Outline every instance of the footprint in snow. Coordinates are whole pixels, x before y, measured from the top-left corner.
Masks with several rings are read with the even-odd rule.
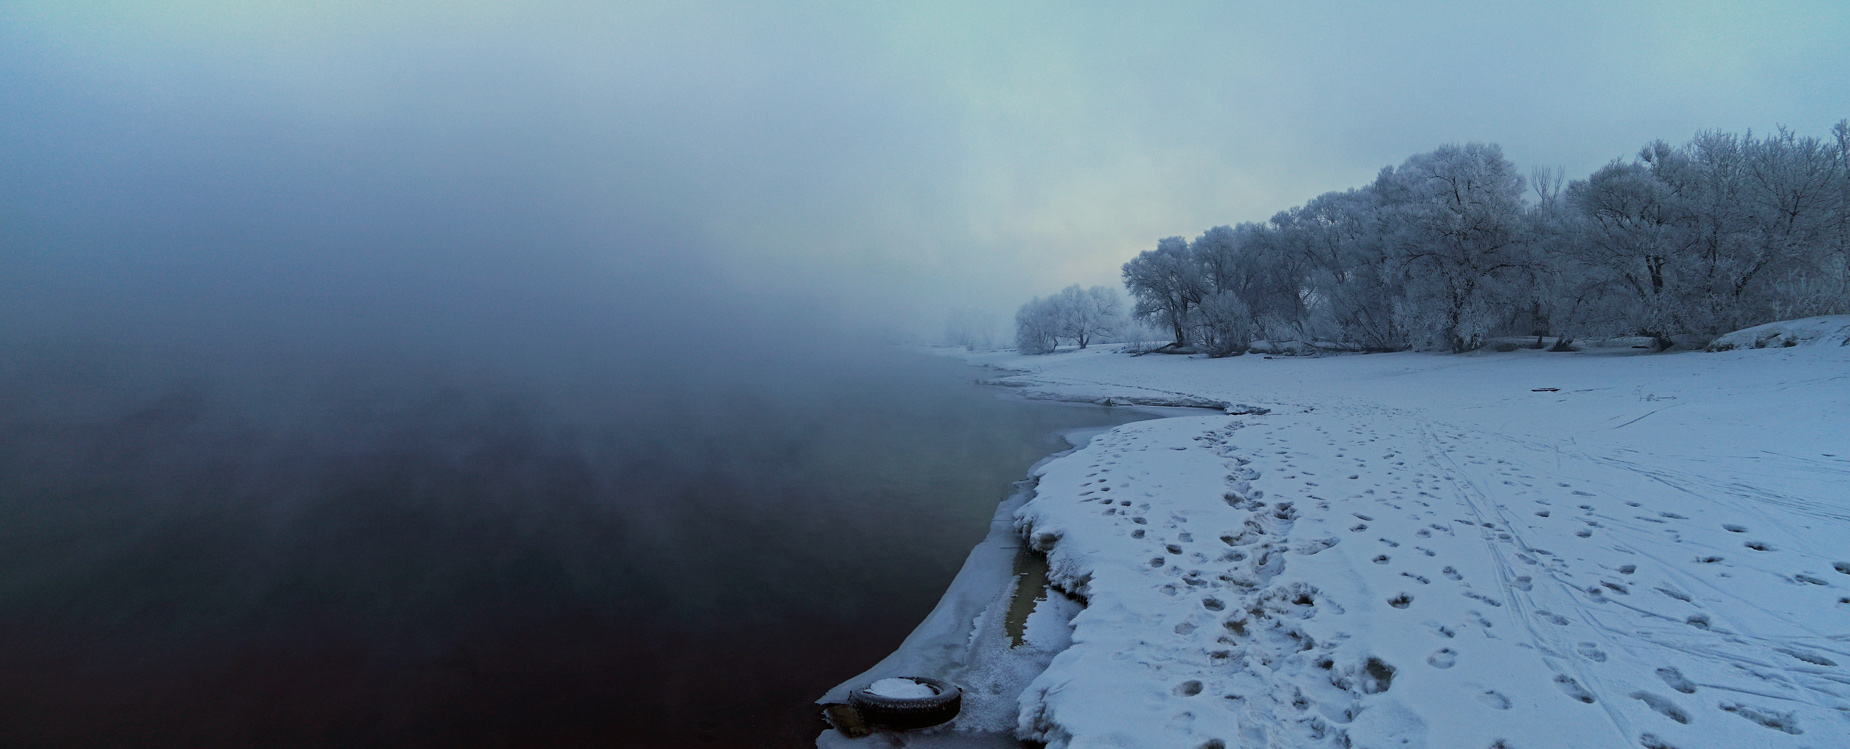
[[[1673,667],[1664,667],[1656,670],[1656,675],[1670,687],[1679,692],[1687,694],[1692,694],[1696,692],[1696,686],[1681,674],[1679,670]]]
[[[1587,704],[1596,702],[1595,696],[1588,690],[1571,677],[1564,675],[1558,675],[1554,677],[1554,682],[1561,691],[1571,698]]]
[[[1408,593],[1400,593],[1387,601],[1390,606],[1400,609],[1404,609],[1409,607],[1413,599]]]
[[[1592,642],[1582,642],[1577,644],[1576,651],[1582,656],[1596,662],[1605,662],[1608,656]]]
[[[1567,618],[1545,610],[1537,610],[1536,615],[1549,622],[1558,626],[1568,626],[1571,622]]]
[[[1448,669],[1456,665],[1457,653],[1450,648],[1441,648],[1430,655],[1427,660],[1428,664],[1436,668],[1443,669]]]
[[[1454,581],[1462,580],[1462,576],[1451,566],[1447,566],[1442,569],[1442,574],[1447,578]]]
[[[1671,700],[1665,697],[1642,691],[1637,691],[1630,694],[1631,698],[1642,701],[1653,710],[1680,724],[1687,724],[1691,721],[1689,715]]]
[[[1738,533],[1744,533],[1748,531],[1748,528],[1744,526],[1735,524],[1723,524],[1723,528],[1729,532]]]
[[[1720,703],[1719,708],[1727,712],[1733,713],[1765,727],[1796,735],[1802,733],[1792,712],[1782,712],[1766,708],[1759,708],[1739,703]]]

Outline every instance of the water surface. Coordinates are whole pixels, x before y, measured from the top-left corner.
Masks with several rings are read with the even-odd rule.
[[[767,746],[808,744],[818,728],[810,701],[888,654],[932,607],[1010,487],[1036,459],[1063,448],[1058,431],[1145,418],[1133,412],[1002,399],[970,382],[976,371],[953,361],[887,352],[874,365],[678,383],[473,377],[366,361],[260,377],[247,368],[179,368],[169,377],[122,359],[51,354],[6,362],[0,394],[0,745],[434,745]]]

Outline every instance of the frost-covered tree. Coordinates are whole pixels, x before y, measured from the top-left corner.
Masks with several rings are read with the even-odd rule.
[[[1133,314],[1156,325],[1171,329],[1177,346],[1188,346],[1187,328],[1189,311],[1200,301],[1203,290],[1203,276],[1184,238],[1177,236],[1160,240],[1156,249],[1143,252],[1122,267],[1122,277],[1134,301]]]
[[[1753,252],[1724,289],[1737,316],[1727,322],[1737,324],[1746,319],[1798,317],[1833,313],[1844,309],[1843,289],[1833,246],[1837,234],[1842,185],[1835,145],[1810,137],[1800,137],[1782,127],[1773,135],[1757,140],[1747,137],[1742,144],[1753,225],[1748,230],[1754,233]]]
[[[1223,290],[1209,294],[1191,309],[1189,315],[1189,327],[1195,338],[1210,356],[1220,357],[1243,353],[1250,344],[1252,327],[1250,309],[1233,290]]]
[[[1609,289],[1602,284],[1603,274],[1588,264],[1583,218],[1570,201],[1564,168],[1539,168],[1532,171],[1530,185],[1535,202],[1529,207],[1532,269],[1526,330],[1520,332],[1537,336],[1536,347],[1542,346],[1547,335],[1557,336],[1556,350],[1567,350],[1576,336],[1616,333],[1606,309]]]
[[[1832,139],[1828,152],[1835,176],[1835,199],[1829,212],[1827,240],[1824,246],[1821,276],[1827,280],[1826,293],[1834,298],[1833,311],[1840,313],[1850,312],[1850,120],[1840,120],[1831,132]]]
[[[1430,343],[1443,345],[1458,353],[1476,348],[1523,295],[1521,283],[1530,266],[1526,244],[1528,228],[1522,203],[1523,181],[1496,144],[1446,145],[1432,152],[1411,157],[1398,168],[1384,169],[1373,186],[1382,203],[1382,232],[1404,272],[1405,296],[1399,309],[1406,326]]]
[[[1836,145],[1813,138],[1801,138],[1783,129],[1768,138],[1705,131],[1681,147],[1658,141],[1646,146],[1632,163],[1614,162],[1569,188],[1569,201],[1579,215],[1584,264],[1610,295],[1609,320],[1624,324],[1625,332],[1653,336],[1663,348],[1679,333],[1713,334],[1774,319],[1846,310],[1844,269],[1835,250],[1836,220],[1841,191]]]
[[[1274,216],[1270,255],[1297,257],[1308,261],[1311,271],[1297,290],[1306,310],[1305,333],[1308,337],[1354,344],[1366,350],[1383,351],[1398,350],[1408,346],[1408,335],[1395,313],[1396,302],[1403,294],[1400,270],[1385,241],[1381,223],[1382,204],[1373,187],[1325,194],[1301,206]],[[1277,336],[1280,331],[1270,330],[1266,335]]]
[[[1077,283],[1064,289],[1052,299],[1059,322],[1060,335],[1073,341],[1080,349],[1084,349],[1093,341],[1111,336],[1123,328],[1124,316],[1120,297],[1114,289],[1098,285],[1084,290]]]
[[[1605,319],[1620,321],[1633,333],[1648,335],[1667,345],[1670,333],[1679,331],[1687,321],[1691,299],[1699,297],[1699,291],[1682,288],[1695,271],[1679,267],[1692,254],[1694,243],[1694,217],[1686,203],[1644,164],[1615,161],[1568,187],[1568,200],[1583,220],[1575,225],[1572,237],[1580,253],[1555,261],[1585,273],[1594,293],[1613,302],[1606,307]]]
[[[1020,307],[1016,315],[1016,333],[1017,349],[1024,354],[1040,354],[1051,353],[1057,348],[1062,326],[1062,321],[1056,297],[1036,298]]]
[[[1139,319],[1171,330],[1175,343],[1219,351],[1246,335],[1307,342],[1332,341],[1366,350],[1398,350],[1417,344],[1467,351],[1494,335],[1558,336],[1558,349],[1577,336],[1646,334],[1667,348],[1676,334],[1709,334],[1783,318],[1850,311],[1850,121],[1844,121],[1825,139],[1802,137],[1782,128],[1766,138],[1705,131],[1679,147],[1660,140],[1571,184],[1559,168],[1533,171],[1533,200],[1524,202],[1524,180],[1495,144],[1448,145],[1383,170],[1374,182],[1360,189],[1327,193],[1263,222],[1213,227],[1191,242],[1170,236],[1122,268]],[[1231,322],[1237,310],[1245,310],[1243,327]]]

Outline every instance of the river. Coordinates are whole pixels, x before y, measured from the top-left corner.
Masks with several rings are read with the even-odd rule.
[[[558,390],[542,397],[512,385],[346,369],[285,387],[198,376],[127,389],[111,385],[121,374],[67,363],[61,375],[10,371],[0,412],[0,745],[398,745],[803,746],[819,731],[813,699],[887,655],[926,614],[985,531],[996,504],[1036,460],[1065,447],[1057,433],[1149,417],[1124,410],[1011,400],[971,383],[981,373],[951,359],[895,353],[849,371],[653,389],[604,382],[614,396],[584,407]]]

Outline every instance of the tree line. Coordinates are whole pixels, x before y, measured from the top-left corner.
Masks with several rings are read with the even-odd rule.
[[[1800,136],[1782,127],[1768,136],[1705,131],[1682,145],[1652,142],[1630,160],[1617,159],[1584,178],[1568,181],[1561,169],[1536,169],[1525,178],[1495,144],[1447,145],[1383,169],[1370,185],[1320,196],[1262,222],[1214,227],[1192,240],[1169,236],[1122,266],[1123,280],[1134,301],[1132,315],[1172,335],[1174,347],[1220,355],[1241,353],[1258,338],[1349,350],[1382,351],[1428,348],[1467,352],[1498,336],[1556,337],[1559,349],[1578,337],[1649,336],[1661,351],[1680,336],[1708,336],[1779,319],[1850,312],[1850,121],[1838,123],[1827,138]],[[1059,337],[1050,299],[1024,305],[1017,325],[1022,351],[1049,352]]]
[[[1127,321],[1120,296],[1115,289],[1098,285],[1085,290],[1076,284],[1048,297],[1034,299],[1021,307],[1016,315],[1017,349],[1024,353],[1050,353],[1065,339],[1083,350],[1092,342],[1107,339],[1125,330]]]

